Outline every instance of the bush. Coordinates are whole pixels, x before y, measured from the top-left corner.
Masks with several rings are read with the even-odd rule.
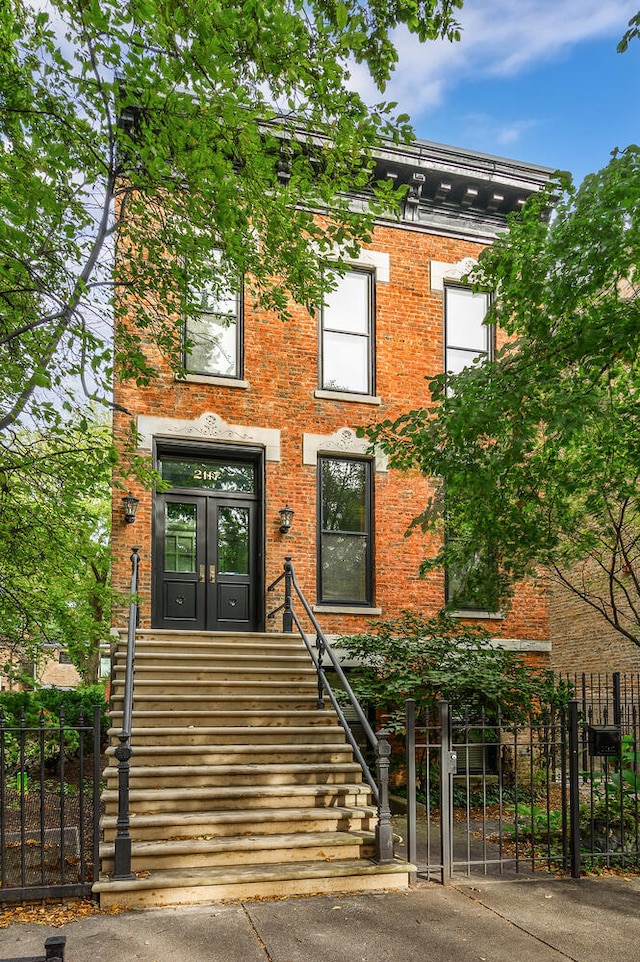
[[[3,715],[5,724],[8,728],[18,727],[23,711],[27,727],[38,727],[40,723],[40,712],[45,711],[48,724],[59,724],[60,711],[64,711],[64,721],[70,725],[79,725],[81,715],[86,726],[93,722],[93,710],[96,705],[100,707],[100,728],[103,739],[110,724],[107,712],[108,707],[105,697],[104,684],[99,685],[87,685],[67,690],[59,688],[37,688],[32,691],[10,691],[0,692],[0,711]]]
[[[350,675],[350,683],[360,701],[390,713],[392,728],[402,727],[405,699],[414,697],[418,712],[434,708],[438,700],[443,699],[473,715],[489,719],[508,714],[512,720],[523,719],[540,705],[550,706],[563,700],[568,695],[555,685],[551,673],[528,668],[519,656],[494,645],[488,632],[478,626],[465,624],[445,616],[427,620],[412,612],[404,612],[400,618],[375,623],[369,633],[341,638],[336,644],[362,663]]]
[[[107,704],[103,685],[81,687],[75,690],[45,689],[0,693],[0,710],[4,724],[4,758],[8,773],[30,768],[39,763],[41,756],[46,765],[58,760],[62,739],[66,757],[73,757],[79,746],[79,737],[72,727],[77,726],[82,718],[85,725],[92,725],[94,705],[101,708],[101,736],[105,737],[108,726]],[[13,730],[20,726],[22,718],[26,729],[32,729],[22,737]],[[60,714],[62,710],[64,714],[65,729],[62,737],[60,731]],[[44,729],[41,746],[37,731]]]

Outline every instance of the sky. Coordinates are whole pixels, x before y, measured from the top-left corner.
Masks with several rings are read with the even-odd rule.
[[[590,172],[605,166],[613,149],[640,142],[640,39],[634,40],[625,54],[617,54],[616,47],[631,17],[640,9],[640,0],[466,0],[458,16],[463,32],[460,43],[439,42],[421,45],[404,31],[396,34],[400,61],[383,97],[398,102],[399,109],[409,114],[418,138],[570,171],[578,182]],[[356,68],[352,81],[370,102],[377,96]]]

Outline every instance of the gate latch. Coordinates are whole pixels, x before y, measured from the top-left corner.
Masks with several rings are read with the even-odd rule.
[[[446,757],[447,773],[453,775],[457,774],[457,752],[453,751],[446,752]]]

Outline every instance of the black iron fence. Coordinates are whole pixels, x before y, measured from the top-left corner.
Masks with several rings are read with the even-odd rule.
[[[57,719],[41,710],[35,723],[22,717],[17,725],[8,726],[0,710],[0,903],[34,899],[88,896],[97,874],[100,790],[100,708],[96,706],[92,720],[69,724],[62,713]]]
[[[438,713],[416,718],[413,703],[408,703],[407,724],[408,818],[407,827],[407,853],[422,875],[447,881],[455,872],[467,875],[554,872],[579,877],[582,871],[615,868],[637,871],[640,866],[640,740],[638,705],[627,689],[628,699],[625,703],[621,677],[593,689],[575,690],[580,696],[561,709],[542,708],[528,719],[473,717],[445,702],[440,704]]]

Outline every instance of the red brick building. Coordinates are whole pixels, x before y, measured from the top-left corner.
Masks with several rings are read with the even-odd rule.
[[[418,141],[410,147],[388,146],[379,152],[379,173],[410,185],[402,211],[378,222],[372,242],[352,264],[318,317],[297,308],[288,324],[257,309],[241,288],[203,306],[202,320],[190,329],[184,377],[176,379],[169,368],[151,387],[117,384],[115,401],[135,417],[142,452],[149,455],[171,487],[159,494],[132,487],[140,502],[135,525],[125,524],[119,496],[115,500],[113,538],[116,584],[127,590],[131,544],[141,548],[142,627],[212,630],[266,630],[268,610],[282,599],[267,595],[266,587],[281,573],[285,555],[291,555],[298,578],[324,630],[331,634],[359,631],[377,618],[393,616],[407,608],[434,615],[446,601],[443,575],[418,576],[419,563],[436,547],[420,534],[404,537],[411,519],[423,508],[430,489],[424,477],[391,472],[382,453],[371,455],[355,428],[423,405],[428,397],[428,379],[444,369],[458,370],[476,356],[493,352],[495,333],[481,324],[488,299],[465,288],[460,281],[486,244],[505,228],[507,215],[544,184],[551,172],[544,168]],[[481,618],[511,648],[545,654],[549,650],[547,600],[542,589],[525,585],[517,591],[509,614],[465,611],[465,616]],[[281,508],[294,510],[289,533],[281,533]],[[115,433],[124,432],[130,418],[116,414]]]

